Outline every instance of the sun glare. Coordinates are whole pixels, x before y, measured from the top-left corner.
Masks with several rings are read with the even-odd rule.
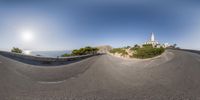
[[[29,55],[31,54],[31,51],[30,50],[26,50],[25,49],[24,54]]]
[[[23,41],[27,42],[31,42],[33,39],[33,32],[28,30],[26,30],[22,32],[22,37]]]

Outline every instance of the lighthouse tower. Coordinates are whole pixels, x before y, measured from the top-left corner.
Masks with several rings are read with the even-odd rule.
[[[145,43],[146,44],[152,44],[153,46],[157,46],[155,45],[159,44],[155,39],[154,33],[152,31],[151,35],[150,40]]]
[[[155,41],[154,33],[152,31],[151,36],[151,41]]]

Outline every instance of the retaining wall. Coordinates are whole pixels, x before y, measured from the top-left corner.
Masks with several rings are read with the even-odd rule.
[[[187,51],[195,53],[200,54],[200,51],[198,50],[192,50],[186,49],[182,49],[180,50]]]
[[[81,59],[87,58],[98,54],[81,55],[81,56],[64,57],[55,58],[47,57],[34,56],[21,54],[9,52],[4,51],[0,51],[0,54],[6,56],[17,58],[22,59],[30,60],[44,62],[53,62],[58,61],[56,62],[62,61],[60,62],[65,61],[69,61]]]
[[[200,50],[196,50],[186,49],[174,49],[170,48],[170,49],[175,50],[186,51],[194,53],[200,54]]]

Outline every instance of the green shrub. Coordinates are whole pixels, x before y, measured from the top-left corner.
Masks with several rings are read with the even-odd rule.
[[[151,44],[143,44],[143,46],[142,44],[143,48],[153,48],[153,45]]]
[[[131,46],[130,46],[126,46],[122,48],[127,49],[131,48]]]
[[[99,49],[97,48],[92,47],[88,46],[87,47],[73,50],[71,54],[65,54],[61,56],[66,56],[64,57],[69,56],[74,56],[83,55],[92,54],[96,54],[97,53]]]
[[[11,51],[11,52],[18,53],[22,53],[23,51],[21,49],[13,47]]]
[[[63,54],[62,57],[66,57],[73,56],[71,54]]]
[[[128,51],[127,53],[124,49],[121,53],[121,56],[125,56],[128,55]]]
[[[128,54],[125,49],[121,48],[115,48],[111,50],[110,49],[110,53],[114,53],[112,54],[117,53],[121,54],[121,56],[123,56],[128,55]]]
[[[148,47],[144,47],[142,48],[137,49],[135,54],[132,55],[132,57],[144,59],[145,58],[151,58],[161,54],[166,50],[163,48],[154,48]]]
[[[141,47],[140,46],[136,44],[137,45],[133,45],[135,46],[129,49],[131,50],[134,51],[132,50],[137,50]]]
[[[124,49],[120,48],[115,48],[111,50],[110,49],[110,53],[121,53],[125,50]]]

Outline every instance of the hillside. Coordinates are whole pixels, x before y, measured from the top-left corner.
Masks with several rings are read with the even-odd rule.
[[[108,53],[111,49],[112,51],[112,47],[109,45],[105,45],[101,46],[97,46],[96,48],[97,48],[100,50],[97,52],[102,53]]]

